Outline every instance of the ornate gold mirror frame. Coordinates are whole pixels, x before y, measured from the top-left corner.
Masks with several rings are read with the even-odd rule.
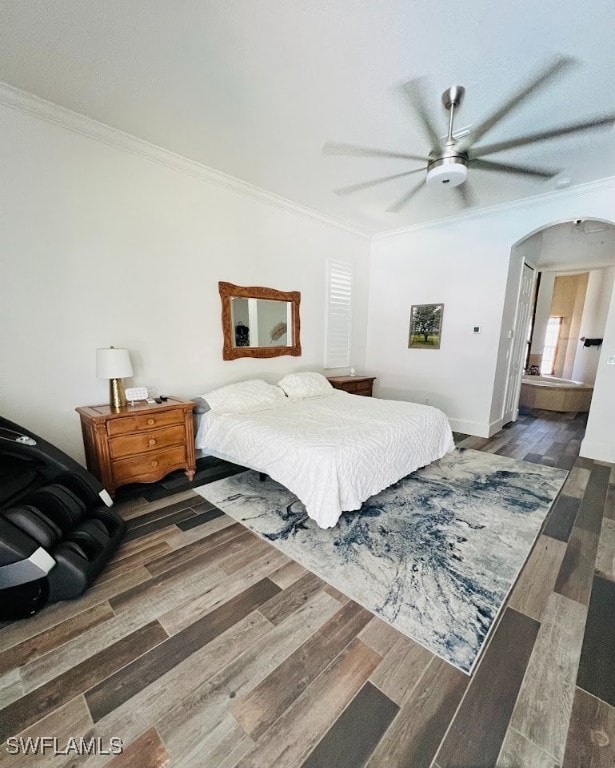
[[[244,357],[267,358],[285,355],[301,356],[300,334],[300,317],[299,308],[301,295],[299,291],[285,292],[263,287],[253,286],[246,287],[220,281],[218,284],[222,307],[223,355],[223,360],[231,360]],[[231,303],[232,298],[260,299],[275,301],[286,302],[291,305],[292,328],[291,346],[235,346],[234,341],[234,333]]]

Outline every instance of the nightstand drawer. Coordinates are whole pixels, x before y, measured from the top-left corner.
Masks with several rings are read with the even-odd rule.
[[[114,483],[118,485],[128,482],[143,482],[155,478],[162,477],[175,469],[186,467],[186,449],[181,445],[130,458],[116,460],[111,463],[112,474]]]
[[[355,384],[348,385],[346,391],[353,394],[368,396],[372,395],[372,381],[362,381]]]
[[[120,458],[148,452],[175,445],[184,445],[185,432],[183,424],[159,429],[155,429],[134,434],[117,436],[109,439],[109,451],[112,459]]]
[[[129,416],[119,419],[109,420],[107,423],[107,432],[109,436],[144,431],[175,424],[184,424],[184,412],[180,408],[146,414]]]

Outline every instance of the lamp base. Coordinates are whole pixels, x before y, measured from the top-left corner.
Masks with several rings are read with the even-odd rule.
[[[119,409],[127,406],[127,402],[122,378],[114,378],[110,380],[110,406],[115,409]]]

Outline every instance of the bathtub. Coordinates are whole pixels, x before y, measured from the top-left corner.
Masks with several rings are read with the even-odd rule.
[[[521,382],[520,406],[562,412],[585,412],[589,410],[594,387],[580,382],[549,376],[534,376],[524,375]]]

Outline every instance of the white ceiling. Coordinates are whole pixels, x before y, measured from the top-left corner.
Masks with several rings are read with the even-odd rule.
[[[525,240],[525,247],[531,245],[537,256],[535,261],[537,268],[541,270],[563,272],[602,268],[615,266],[615,226],[600,220],[585,219],[574,222],[560,223],[541,230]],[[534,243],[530,244],[531,239]]]
[[[397,215],[384,210],[416,181],[398,180],[344,198],[332,193],[335,188],[414,167],[409,161],[322,156],[325,141],[341,141],[421,154],[428,150],[424,138],[399,91],[399,84],[421,75],[429,78],[432,110],[441,118],[442,134],[446,133],[446,114],[440,104],[440,93],[451,84],[463,84],[468,91],[456,127],[478,123],[555,52],[577,57],[583,64],[496,126],[484,141],[492,142],[615,110],[614,51],[615,8],[611,0],[587,0],[583,4],[558,0],[465,1],[437,0],[231,0],[0,0],[0,80],[120,129],[370,233],[382,232],[459,212],[459,204],[448,188],[426,189]],[[494,155],[489,159],[557,167],[576,184],[615,174],[615,131],[586,133]],[[481,207],[555,190],[555,183],[471,170],[470,183]]]

